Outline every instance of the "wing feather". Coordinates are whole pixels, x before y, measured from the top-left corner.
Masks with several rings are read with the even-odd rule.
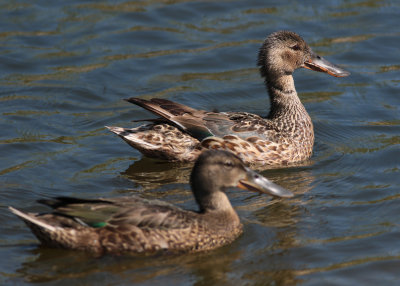
[[[50,206],[54,208],[54,215],[68,216],[76,220],[80,220],[90,226],[100,225],[105,222],[105,225],[117,227],[123,225],[152,228],[179,228],[184,226],[188,221],[188,217],[192,217],[195,213],[181,209],[171,204],[157,200],[148,200],[135,196],[125,197],[106,199],[89,200],[67,197],[59,197],[52,200],[40,200],[39,202]]]

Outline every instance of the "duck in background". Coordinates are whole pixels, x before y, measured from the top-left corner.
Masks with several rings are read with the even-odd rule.
[[[291,192],[277,185],[245,166],[243,162],[231,152],[207,150],[201,154],[195,164],[192,171],[190,181],[193,194],[199,207],[198,211],[185,210],[168,203],[157,200],[147,200],[136,196],[115,198],[83,199],[68,197],[40,200],[38,201],[53,208],[53,212],[41,214],[28,213],[9,207],[12,212],[23,220],[44,246],[87,251],[97,255],[134,253],[139,254],[153,254],[159,252],[178,253],[210,250],[231,243],[242,233],[242,225],[225,192],[228,187],[235,187],[283,198],[294,196]]]
[[[271,34],[266,38],[259,51],[258,60],[259,69],[267,87],[270,98],[270,112],[266,118],[257,115],[244,112],[210,112],[196,109],[164,99],[155,98],[148,100],[137,98],[125,99],[160,116],[150,124],[131,129],[118,127],[106,127],[148,157],[184,162],[194,161],[204,149],[213,149],[228,150],[236,154],[248,165],[252,165],[269,167],[284,166],[303,161],[311,157],[314,143],[314,133],[312,121],[297,94],[292,74],[297,68],[304,68],[326,73],[338,77],[347,77],[350,73],[332,64],[313,52],[304,40],[294,32],[286,31],[280,31]]]

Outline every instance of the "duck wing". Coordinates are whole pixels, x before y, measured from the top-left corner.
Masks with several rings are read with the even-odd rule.
[[[97,228],[106,226],[115,227],[125,226],[130,227],[134,226],[142,228],[182,228],[187,226],[188,217],[192,217],[195,213],[181,209],[168,203],[156,200],[148,200],[134,196],[130,197],[122,197],[118,198],[89,200],[70,197],[59,197],[48,200],[39,200],[39,202],[54,208],[53,215],[55,216],[68,217],[86,226]]]
[[[232,133],[232,128],[235,124],[235,121],[232,121],[227,113],[210,112],[194,109],[187,106],[164,99],[155,98],[148,100],[133,97],[125,100],[129,102],[142,107],[145,109],[150,111],[163,118],[167,121],[200,141],[207,137],[214,136],[220,137]]]

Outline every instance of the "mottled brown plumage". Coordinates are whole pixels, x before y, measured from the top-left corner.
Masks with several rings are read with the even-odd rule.
[[[200,155],[192,171],[191,178],[191,183],[193,194],[199,207],[197,212],[182,209],[162,201],[154,200],[147,200],[136,196],[128,197],[89,200],[65,197],[38,201],[53,208],[53,212],[42,214],[25,213],[11,207],[11,211],[22,219],[31,229],[43,245],[91,252],[99,255],[107,253],[117,254],[132,253],[139,253],[150,254],[162,251],[171,253],[184,252],[194,252],[213,249],[228,244],[237,238],[242,233],[242,225],[228,198],[224,192],[226,188],[235,186],[245,189],[269,194],[280,197],[291,197],[292,193],[269,181],[265,178],[245,166],[239,158],[230,152],[209,150]]]
[[[152,124],[131,129],[116,127],[107,127],[146,156],[160,158],[172,161],[194,161],[204,149],[218,149],[229,150],[235,153],[247,164],[253,164],[259,166],[280,166],[299,162],[308,159],[312,153],[314,138],[313,124],[308,114],[296,93],[292,73],[297,69],[303,67],[340,77],[349,75],[349,73],[333,65],[314,53],[301,37],[291,31],[279,31],[267,37],[259,51],[258,62],[260,73],[265,80],[270,98],[271,106],[269,114],[266,118],[243,112],[210,112],[194,109],[168,100],[155,98],[148,100],[137,98],[131,98],[126,101],[140,106],[152,112],[161,117]]]

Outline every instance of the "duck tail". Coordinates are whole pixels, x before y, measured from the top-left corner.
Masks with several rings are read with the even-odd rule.
[[[110,131],[116,134],[120,137],[132,147],[136,149],[146,156],[152,158],[164,159],[164,160],[180,162],[190,162],[195,160],[200,153],[199,142],[198,140],[182,132],[178,128],[165,124],[157,125],[142,126],[131,129],[111,126],[106,126]]]
[[[145,140],[145,138],[142,138],[143,130],[140,130],[140,126],[139,128],[133,128],[131,129],[113,126],[104,126],[108,129],[120,137],[130,145],[136,149],[137,149],[143,153],[146,150],[152,150],[157,149],[157,145],[151,143],[150,140]]]
[[[21,211],[10,206],[9,205],[9,210],[14,214],[24,221],[30,228],[34,227],[39,228],[52,232],[56,231],[56,227],[44,222],[45,221],[40,220],[33,215],[31,214],[25,213]]]

